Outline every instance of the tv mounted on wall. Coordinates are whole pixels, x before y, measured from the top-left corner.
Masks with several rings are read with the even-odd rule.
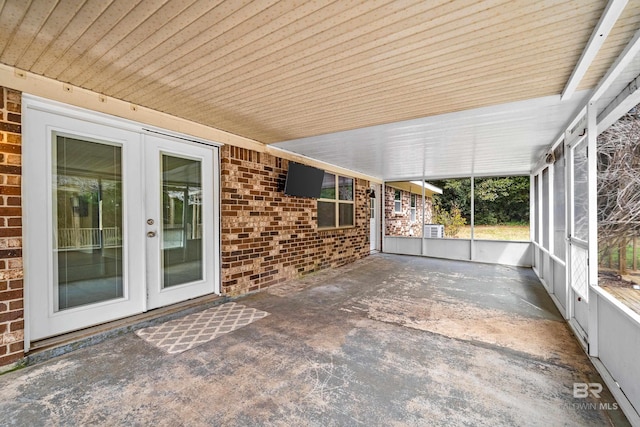
[[[290,161],[284,188],[284,194],[291,196],[311,198],[318,198],[320,195],[324,175],[324,171],[320,169]]]

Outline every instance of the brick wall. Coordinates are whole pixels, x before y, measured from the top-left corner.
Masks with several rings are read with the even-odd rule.
[[[391,236],[414,236],[419,237],[422,235],[421,229],[423,217],[421,212],[422,202],[422,195],[416,195],[416,221],[411,221],[411,215],[410,211],[411,201],[411,192],[400,190],[402,211],[401,213],[395,213],[395,193],[396,189],[389,186],[385,186],[384,204],[385,220],[385,234]],[[426,225],[432,223],[432,201],[431,197],[425,197],[426,201],[424,217]]]
[[[369,255],[369,216],[368,197],[365,192],[369,185],[368,181],[355,179],[355,227],[337,230],[317,231],[317,209],[315,200],[285,196],[280,189],[288,168],[287,161],[270,155],[224,145],[221,151],[221,211],[222,289],[225,294],[236,295],[261,289],[321,269],[340,266]],[[24,315],[22,249],[21,162],[21,92],[0,87],[0,207],[0,366],[15,362],[24,356]]]
[[[224,146],[221,151],[221,172],[222,289],[225,294],[234,295],[257,290],[318,270],[350,263],[369,254],[369,212],[367,196],[365,192],[369,185],[368,181],[356,179],[355,227],[346,229],[318,231],[316,226],[317,214],[317,200],[285,196],[281,189],[288,167],[287,161],[273,156],[235,147]]]
[[[21,93],[10,89],[0,87],[1,92],[0,103],[0,264],[0,366],[14,362],[23,356],[24,342],[24,315],[22,255],[21,198]]]

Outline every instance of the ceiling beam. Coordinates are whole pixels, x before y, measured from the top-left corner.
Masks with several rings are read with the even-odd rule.
[[[640,76],[638,76],[628,84],[604,110],[598,115],[597,122],[597,134],[599,135],[626,113],[632,108],[640,103],[640,90],[638,90],[640,85]]]
[[[597,54],[628,2],[628,0],[610,0],[604,12],[594,30],[581,56],[568,81],[561,95],[561,100],[569,100],[576,90]]]
[[[601,97],[611,85],[625,69],[636,57],[640,51],[640,30],[638,30],[630,41],[603,78],[601,80],[592,94],[591,94],[589,102],[593,103],[598,101]]]

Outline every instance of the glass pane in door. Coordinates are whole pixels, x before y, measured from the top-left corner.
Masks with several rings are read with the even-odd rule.
[[[161,240],[163,288],[203,280],[202,186],[201,177],[201,161],[162,154],[161,159],[162,199],[162,233]]]
[[[573,155],[573,207],[574,211],[573,216],[574,221],[573,226],[573,237],[577,238],[586,242],[588,239],[588,171],[587,145],[587,140],[586,138],[574,148]]]
[[[123,297],[122,228],[122,150],[119,146],[82,140],[58,135],[53,140],[53,222],[55,226],[53,243],[57,296],[55,311],[63,310]]]

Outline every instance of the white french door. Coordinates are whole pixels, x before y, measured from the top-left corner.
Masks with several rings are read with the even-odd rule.
[[[214,152],[210,147],[198,146],[155,136],[145,136],[146,190],[145,211],[148,308],[154,308],[215,292],[213,253],[214,249],[214,190],[213,186]]]
[[[152,135],[133,125],[87,112],[74,116],[40,108],[37,102],[27,102],[24,151],[25,269],[26,308],[29,342],[140,313],[144,311],[217,291],[217,229],[216,194],[217,148],[182,141],[176,138]]]

